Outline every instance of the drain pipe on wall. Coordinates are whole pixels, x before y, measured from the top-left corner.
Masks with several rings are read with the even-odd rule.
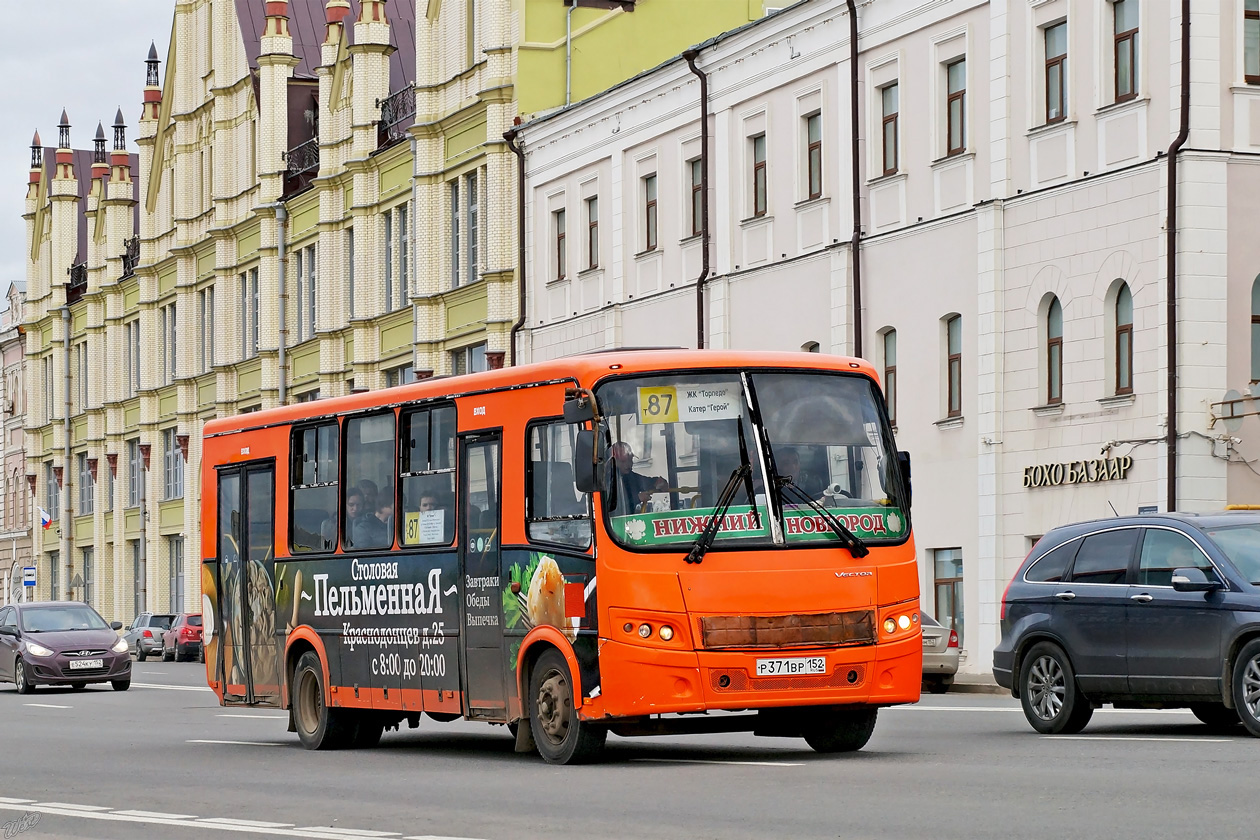
[[[572,16],[577,4],[577,0],[565,0],[567,6],[566,21],[566,85],[565,106],[571,105],[571,94],[572,88],[571,84],[572,74]]]
[[[861,277],[860,242],[862,226],[861,221],[861,176],[859,130],[860,122],[859,96],[860,88],[858,72],[858,25],[854,0],[847,0],[847,8],[849,17],[851,110],[851,154],[852,162],[851,181],[853,228],[851,238],[852,282],[852,297],[854,333],[854,355],[860,358],[863,354],[863,327],[861,295],[862,286]]]
[[[1180,123],[1179,132],[1168,149],[1167,263],[1167,408],[1167,512],[1176,511],[1178,506],[1177,481],[1178,477],[1177,372],[1177,203],[1178,154],[1188,139],[1190,124],[1190,56],[1190,0],[1181,0],[1181,32]]]
[[[287,405],[287,374],[286,363],[287,335],[287,305],[286,260],[287,210],[283,202],[277,202],[273,205],[276,212],[277,234],[278,286],[278,401],[280,406]]]
[[[509,347],[511,355],[509,365],[514,366],[518,364],[517,336],[526,319],[526,255],[525,222],[526,199],[525,194],[525,160],[523,148],[516,143],[518,129],[513,127],[503,134],[508,147],[517,158],[518,187],[517,206],[518,266],[518,298],[519,316],[511,328],[509,338]]]
[[[702,269],[697,281],[696,297],[697,335],[697,349],[704,349],[706,341],[704,302],[704,286],[710,272],[710,239],[709,206],[710,202],[709,189],[709,130],[707,105],[708,99],[708,84],[707,75],[697,67],[696,63],[699,53],[695,48],[682,53],[692,73],[698,77],[700,86],[701,136],[701,183],[702,203],[701,216],[702,238]]]
[[[71,311],[68,303],[61,308],[63,327],[63,343],[65,364],[63,442],[63,479],[59,514],[61,563],[65,572],[64,587],[59,587],[59,596],[63,595],[71,601],[71,585],[73,568],[71,538],[73,523],[73,501],[71,495],[72,456],[71,447],[72,424],[71,418],[73,382],[71,367]]]

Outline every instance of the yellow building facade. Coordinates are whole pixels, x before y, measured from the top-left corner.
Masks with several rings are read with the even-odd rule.
[[[27,370],[26,479],[51,527],[35,529],[36,597],[89,599],[106,618],[128,621],[142,611],[200,610],[200,433],[209,418],[511,363],[510,330],[518,317],[516,159],[502,136],[519,117],[557,109],[643,71],[697,42],[763,15],[762,0],[298,0],[176,0],[168,56],[148,56],[136,155],[129,154],[121,111],[110,139],[100,132],[91,151],[73,151],[67,119],[56,148],[34,148],[25,215],[29,252],[24,319]]]

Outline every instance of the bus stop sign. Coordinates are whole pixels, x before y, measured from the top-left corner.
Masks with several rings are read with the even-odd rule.
[[[23,584],[27,587],[36,587],[36,567],[23,567]]]

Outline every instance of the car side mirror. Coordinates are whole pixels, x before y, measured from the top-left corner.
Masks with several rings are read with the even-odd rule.
[[[125,630],[123,631],[128,631],[131,629],[131,625],[126,625],[123,629]]]
[[[897,461],[903,482],[906,494],[906,508],[911,507],[912,497],[911,470],[911,457],[908,451],[902,450],[897,452]]]
[[[123,628],[122,622],[116,620],[111,622],[110,623],[110,629],[117,631]]]
[[[1209,579],[1201,568],[1179,568],[1174,570],[1171,581],[1174,590],[1180,592],[1210,592],[1224,587],[1220,581],[1214,578]]]
[[[11,636],[16,638],[19,636],[19,632],[16,626],[12,625],[6,625],[4,626],[0,626],[0,635]]]

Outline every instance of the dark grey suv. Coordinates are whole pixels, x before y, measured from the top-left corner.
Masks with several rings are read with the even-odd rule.
[[[1116,518],[1061,527],[1043,536],[1021,566],[1003,596],[1001,619],[1002,638],[994,653],[994,677],[1021,700],[1027,719],[1037,731],[1048,734],[1079,732],[1089,721],[1094,709],[1107,702],[1118,707],[1166,708],[1187,707],[1208,726],[1223,730],[1243,724],[1251,734],[1260,737],[1260,516],[1250,511],[1212,514],[1177,514]]]

